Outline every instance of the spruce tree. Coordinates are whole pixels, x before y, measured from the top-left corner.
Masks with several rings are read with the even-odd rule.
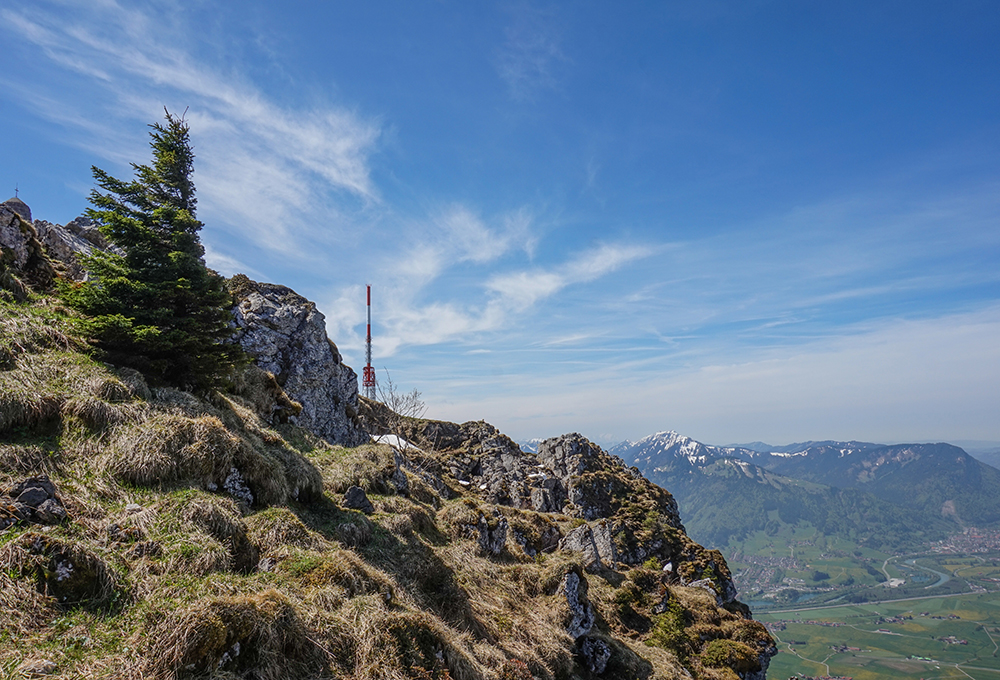
[[[188,388],[207,388],[243,357],[238,345],[221,343],[231,334],[231,299],[221,276],[206,268],[198,233],[203,225],[194,215],[197,202],[192,178],[194,156],[185,119],[166,112],[165,122],[151,124],[152,164],[132,164],[136,179],[122,182],[97,167],[91,167],[98,188],[91,191],[88,214],[119,252],[97,251],[85,261],[94,278],[90,281],[63,287],[65,302],[90,317],[85,324],[96,344],[112,363],[138,368],[154,382]]]

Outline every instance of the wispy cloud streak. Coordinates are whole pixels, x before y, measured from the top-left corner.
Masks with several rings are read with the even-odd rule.
[[[41,3],[35,6],[3,9],[0,14],[9,35],[16,34],[39,48],[52,62],[79,75],[90,89],[86,95],[37,90],[30,99],[45,117],[84,133],[82,145],[99,150],[104,158],[120,163],[122,128],[135,128],[134,121],[152,122],[166,104],[181,102],[191,108],[188,114],[199,158],[197,169],[203,219],[207,215],[256,242],[260,247],[292,256],[307,255],[302,243],[317,236],[316,216],[342,213],[345,198],[364,205],[378,201],[378,193],[370,177],[369,160],[381,133],[377,121],[365,120],[349,110],[332,106],[304,111],[290,110],[236,74],[224,73],[198,61],[184,47],[185,26],[171,19],[174,13],[157,12],[149,6],[139,9],[108,0],[85,7]],[[91,107],[84,115],[68,116],[65,111],[77,111],[80,106]]]

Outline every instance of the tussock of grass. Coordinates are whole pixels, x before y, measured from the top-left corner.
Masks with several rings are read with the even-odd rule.
[[[240,517],[237,506],[231,499],[213,498],[203,498],[189,502],[183,507],[182,517],[210,535],[226,547],[232,559],[232,569],[242,573],[250,573],[256,568],[259,560],[259,549],[248,538],[246,525]]]
[[[39,446],[26,446],[7,444],[0,444],[0,479],[7,478],[11,480],[17,477],[22,477],[54,472],[57,468],[57,458]]]
[[[256,677],[265,680],[292,677],[309,677],[320,673],[326,661],[324,652],[313,642],[287,597],[274,590],[257,594],[207,600],[177,612],[150,631],[149,639],[153,641],[149,650],[147,671],[156,676],[175,674],[180,677],[199,675],[218,670],[236,673],[252,669]]]
[[[25,636],[44,625],[55,615],[54,600],[42,594],[22,579],[14,579],[4,571],[0,571],[0,639]]]
[[[274,375],[252,364],[238,373],[234,381],[232,392],[236,397],[241,397],[248,406],[260,417],[265,421],[272,424],[285,423],[292,416],[298,415],[302,411],[302,406],[287,395],[278,383]]]
[[[323,539],[313,534],[297,516],[286,508],[274,507],[254,514],[246,518],[247,534],[251,541],[258,546],[263,554],[267,555],[287,546],[304,549],[319,549],[328,546]]]
[[[86,548],[76,543],[55,538],[36,532],[28,532],[15,541],[9,542],[0,549],[0,569],[24,579],[33,580],[40,594],[53,598],[61,607],[72,607],[82,605],[106,608],[112,606],[123,595],[120,580],[101,558]]]
[[[235,468],[252,492],[255,504],[268,505],[285,503],[295,497],[304,498],[315,496],[319,485],[319,473],[299,455],[287,448],[265,447],[258,440],[237,436],[216,416],[191,417],[168,414],[159,414],[135,426],[120,431],[99,463],[102,468],[126,482],[146,486],[166,487],[186,485],[210,489],[223,488]]]
[[[355,448],[334,447],[316,450],[310,455],[310,459],[323,467],[323,480],[326,491],[332,494],[343,494],[350,486],[358,486],[368,493],[388,494],[395,493],[395,488],[389,481],[396,469],[394,453],[390,446],[378,444],[366,444]]]

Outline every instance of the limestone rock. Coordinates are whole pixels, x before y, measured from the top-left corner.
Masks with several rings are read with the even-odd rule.
[[[343,505],[348,508],[359,510],[367,514],[373,513],[375,509],[365,493],[364,490],[357,486],[351,486],[346,491],[344,495]]]
[[[578,643],[578,648],[580,656],[591,673],[601,674],[606,670],[607,664],[610,659],[612,652],[610,644],[606,641],[599,638],[591,637],[582,637]]]
[[[478,542],[479,548],[482,553],[495,556],[500,554],[504,549],[506,545],[506,539],[509,527],[507,519],[499,515],[497,520],[492,527],[484,515],[480,515],[479,521],[477,525],[478,535]]]
[[[0,205],[0,246],[13,252],[13,265],[16,269],[23,270],[27,264],[30,254],[29,239],[31,235],[24,226],[27,221],[20,218],[17,212],[11,208],[9,202]]]
[[[4,270],[11,267],[25,282],[47,286],[55,275],[55,271],[45,255],[43,247],[31,222],[11,207],[9,203],[0,204],[0,281],[5,276]]]
[[[566,624],[567,633],[576,640],[591,630],[596,620],[596,615],[593,607],[586,596],[586,581],[575,571],[570,571],[565,575],[560,586],[560,591],[565,598],[569,611],[569,615]]]
[[[30,207],[19,198],[15,196],[15,197],[6,200],[3,204],[22,217],[21,218],[30,224],[32,221],[32,215],[30,209]]]
[[[332,443],[350,446],[360,445],[368,440],[368,435],[357,423],[358,392],[357,375],[351,368],[343,363],[335,345],[327,337],[324,317],[310,301],[284,286],[254,282],[241,274],[233,278],[231,287],[236,298],[234,312],[237,340],[259,367],[273,374],[287,395],[302,406],[302,411],[290,420]]]
[[[583,525],[569,532],[559,543],[559,548],[583,554],[585,568],[589,571],[597,571],[601,569],[613,569],[617,559],[617,552],[615,547],[610,523],[606,520],[592,525]]]
[[[0,500],[0,529],[20,521],[25,521],[43,524],[57,524],[67,519],[68,515],[57,494],[56,487],[46,475],[39,475],[25,480],[8,489],[5,495],[10,499],[10,503]]]
[[[45,524],[57,524],[67,519],[67,512],[60,502],[54,498],[46,498],[35,510],[35,516],[38,522]]]
[[[95,245],[61,225],[51,223],[44,220],[39,220],[34,223],[39,239],[44,245],[49,256],[58,260],[66,265],[66,274],[74,280],[83,281],[88,279],[88,273],[80,261],[79,257],[90,255],[95,249]]]
[[[27,660],[19,666],[17,670],[22,677],[31,678],[42,677],[56,673],[58,666],[55,662],[47,659]]]

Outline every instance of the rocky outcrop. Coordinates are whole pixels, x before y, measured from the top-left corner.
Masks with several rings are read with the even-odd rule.
[[[511,526],[512,541],[532,557],[542,544],[547,552],[557,547],[580,554],[585,569],[591,572],[640,565],[651,559],[670,565],[673,582],[704,582],[722,604],[734,601],[737,592],[724,559],[718,551],[704,549],[688,537],[681,522],[676,502],[670,493],[643,478],[640,472],[575,432],[541,441],[537,453],[525,452],[493,426],[481,421],[460,424],[427,420],[412,420],[404,430],[405,439],[427,453],[419,466],[425,471],[433,471],[439,480],[435,487],[474,494],[484,502],[540,513],[549,513],[576,518],[584,523],[564,535],[548,536],[546,541],[530,540],[521,527]],[[403,455],[414,458],[412,450]]]
[[[96,250],[123,253],[120,249],[110,244],[93,221],[82,215],[64,225],[55,224],[44,220],[36,220],[33,225],[50,258],[57,260],[65,265],[64,275],[74,280],[83,281],[89,279],[89,273],[83,265],[80,258],[90,255]]]
[[[324,317],[316,308],[315,304],[284,286],[255,282],[243,275],[236,275],[230,283],[236,302],[234,309],[235,339],[254,360],[259,367],[273,374],[286,394],[302,406],[301,412],[291,418],[292,422],[305,428],[332,443],[354,447],[370,439],[357,420],[358,396],[357,375],[342,359],[335,345],[327,337]]]
[[[598,571],[602,569],[613,569],[617,560],[617,552],[613,538],[611,523],[606,520],[590,525],[583,525],[569,532],[558,544],[558,548],[582,554],[585,569],[589,571]]]
[[[59,524],[67,519],[68,515],[58,495],[56,487],[46,475],[29,478],[13,486],[0,496],[0,531],[18,523],[31,523],[47,525]]]
[[[13,257],[11,264],[15,269],[24,270],[31,253],[30,240],[34,235],[29,232],[28,227],[30,223],[22,219],[16,211],[10,207],[7,202],[0,206],[0,246],[12,253]]]
[[[596,619],[596,614],[593,607],[587,597],[587,583],[576,571],[569,571],[564,577],[560,585],[560,592],[565,599],[568,613],[565,623],[567,633],[575,639],[579,638],[589,632],[594,626]]]
[[[32,222],[32,214],[29,206],[18,197],[16,196],[7,200],[2,204],[7,207],[12,211],[16,213],[29,224]]]

